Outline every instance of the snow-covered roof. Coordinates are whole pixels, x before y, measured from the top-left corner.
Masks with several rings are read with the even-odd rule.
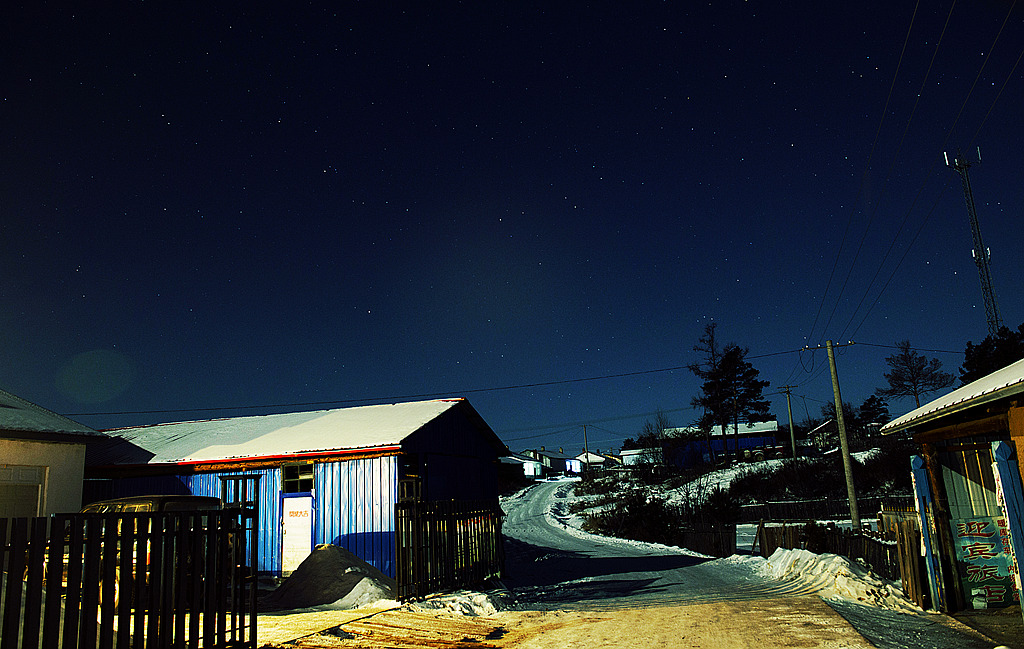
[[[338,409],[150,425],[104,431],[109,435],[129,444],[113,445],[90,457],[89,464],[96,465],[131,463],[188,463],[340,451],[379,449],[398,446],[407,437],[449,409],[457,406],[462,400],[434,400],[428,401],[366,406]]]
[[[740,434],[752,435],[778,432],[779,428],[777,420],[757,422],[750,423],[741,422],[735,427],[730,424],[726,429],[726,434],[731,435],[735,433],[737,427]],[[665,429],[665,434],[672,435],[690,434],[700,432],[698,427],[691,426],[687,427],[669,428]],[[710,436],[722,436],[722,426],[714,426],[710,432]]]
[[[57,433],[67,435],[102,436],[95,430],[0,389],[0,431],[23,433],[18,437],[34,437],[38,434],[50,434]]]
[[[1023,359],[953,391],[889,422],[880,429],[883,434],[893,433],[925,423],[973,407],[1020,394],[1024,391],[1024,359]]]
[[[558,451],[551,451],[540,449],[542,450],[529,450],[524,452],[530,452],[553,459],[565,460],[574,459],[574,457],[565,453],[561,449]]]
[[[511,453],[499,458],[499,461],[506,464],[540,464],[540,461],[534,458],[514,453]]]

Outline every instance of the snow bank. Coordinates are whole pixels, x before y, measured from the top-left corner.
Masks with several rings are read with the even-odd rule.
[[[433,612],[438,611],[465,616],[488,616],[496,614],[500,610],[499,604],[491,594],[477,591],[464,590],[430,597],[422,601],[412,603],[405,606],[410,610],[424,612]]]
[[[844,557],[832,554],[816,554],[803,550],[790,550],[779,548],[766,560],[758,558],[746,559],[760,564],[758,571],[764,576],[782,580],[794,580],[806,583],[819,590],[822,597],[828,599],[842,599],[901,612],[920,612],[921,608],[904,598],[901,585],[879,577],[860,565]]]

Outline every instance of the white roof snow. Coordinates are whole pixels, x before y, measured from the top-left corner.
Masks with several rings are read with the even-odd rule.
[[[186,463],[334,451],[370,449],[394,446],[445,411],[456,406],[460,400],[436,400],[429,401],[367,406],[339,409],[151,425],[105,431],[108,435],[122,439],[152,454],[147,463]],[[107,457],[103,463],[137,462],[137,453],[135,458],[123,457]]]
[[[29,433],[56,433],[95,436],[101,435],[93,429],[7,392],[0,390],[0,431],[5,431]]]
[[[880,429],[883,434],[894,433],[965,409],[1012,396],[1024,392],[1024,358],[1004,368],[957,389],[890,422]]]

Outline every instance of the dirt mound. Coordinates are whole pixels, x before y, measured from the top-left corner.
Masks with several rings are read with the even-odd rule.
[[[318,546],[278,588],[264,598],[261,608],[272,610],[284,610],[328,606],[336,608],[355,608],[383,599],[393,599],[396,581],[345,549],[335,545],[325,544]]]

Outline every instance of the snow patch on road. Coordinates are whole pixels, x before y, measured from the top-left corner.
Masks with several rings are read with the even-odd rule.
[[[413,611],[422,612],[444,612],[464,616],[488,616],[496,614],[500,609],[500,598],[494,597],[489,593],[467,590],[462,590],[457,592],[434,596],[421,601],[408,604],[406,608]]]
[[[920,608],[905,598],[900,585],[880,577],[859,564],[839,555],[829,554],[817,554],[798,549],[791,550],[779,548],[767,559],[756,557],[732,557],[737,560],[751,562],[755,571],[767,577],[782,580],[794,580],[809,584],[820,590],[819,595],[826,599],[843,600],[903,612],[921,612]]]

